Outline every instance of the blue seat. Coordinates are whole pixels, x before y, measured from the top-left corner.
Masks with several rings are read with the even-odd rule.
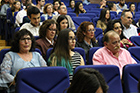
[[[93,65],[93,63],[92,59],[93,55],[97,50],[101,48],[102,47],[92,47],[91,49],[90,47],[89,54],[89,64],[92,65]]]
[[[139,93],[137,88],[138,82],[138,81],[140,78],[140,73],[139,75],[140,68],[140,64],[129,64],[125,66],[124,66],[123,70],[123,74],[122,78],[124,85],[124,90],[125,92],[123,93]]]
[[[104,45],[103,40],[103,36],[99,36],[97,40],[98,40],[98,43],[100,47],[103,47]]]
[[[93,9],[85,11],[88,13],[92,13],[96,14],[97,17],[99,17],[100,13],[100,9],[99,11],[95,9]]]
[[[140,54],[139,50],[140,52],[140,47],[129,47],[128,50],[130,53],[133,59],[138,63],[140,63]]]
[[[37,40],[41,38],[38,36],[34,36],[35,40]]]
[[[2,49],[0,52],[0,64],[1,64],[5,55],[9,50],[10,52],[10,49]],[[41,55],[41,51],[39,49],[35,48],[35,51],[40,53]]]
[[[98,16],[94,13],[80,13],[78,17],[90,17],[92,20],[95,16],[96,17]]]
[[[96,30],[94,33],[97,40],[99,36],[103,36],[103,32],[101,28],[95,28]]]
[[[76,72],[80,69],[85,68],[93,68],[99,71],[103,76],[109,87],[108,93],[123,93],[122,88],[120,76],[119,68],[117,66],[113,65],[87,65],[83,66],[78,66],[75,70],[74,72]]]
[[[72,12],[73,13],[71,13],[66,14],[72,17],[76,17],[76,14]]]
[[[73,51],[77,51],[83,58],[86,65],[86,57],[84,49],[83,49],[79,47],[75,47]],[[46,53],[46,60],[48,60],[48,59],[51,54],[53,48],[49,48]]]
[[[15,28],[15,32],[19,31],[20,29],[20,27],[16,27],[18,28]]]
[[[117,16],[117,12],[115,11],[110,11],[110,14],[112,14],[116,16]]]
[[[116,15],[112,13],[110,14],[111,18],[111,19],[115,19],[116,17]]]
[[[95,28],[97,23],[97,22],[99,18],[100,17],[96,17],[92,19],[92,21],[94,25]]]
[[[41,16],[41,22],[45,21],[45,17],[43,16]]]
[[[140,36],[132,36],[130,39],[131,42],[136,46],[140,46]]]
[[[69,87],[69,75],[67,69],[63,67],[34,67],[32,68],[26,68],[22,69],[17,73],[16,78],[16,92],[19,93],[63,93],[64,90]]]
[[[87,21],[91,22],[91,18],[89,17],[72,17],[72,19],[76,27],[77,30],[77,27],[79,27],[79,26],[82,22]],[[76,25],[77,25],[77,26],[76,26]]]

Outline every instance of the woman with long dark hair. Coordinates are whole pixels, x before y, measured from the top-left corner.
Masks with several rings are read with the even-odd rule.
[[[108,21],[110,21],[111,17],[110,19],[110,13],[109,9],[102,9],[100,14],[99,21],[98,19],[97,23],[96,27],[98,28],[100,28],[104,31],[103,32],[105,31],[107,27]]]
[[[63,29],[59,34],[55,45],[53,49],[52,53],[48,60],[48,65],[53,66],[62,66],[67,68],[69,73],[70,79],[71,81],[72,79],[73,73],[75,68],[80,65],[84,65],[84,62],[82,57],[78,52],[74,52],[72,51],[75,47],[76,40],[74,32],[70,29]]]

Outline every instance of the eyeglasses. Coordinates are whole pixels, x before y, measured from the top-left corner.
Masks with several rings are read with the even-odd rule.
[[[28,42],[31,42],[32,39],[30,38],[21,38],[20,40],[21,42],[25,42],[26,39]]]
[[[86,31],[90,32],[92,31],[95,32],[96,30],[97,29],[90,30],[92,29]]]
[[[74,37],[69,37],[69,41],[71,42],[77,39],[75,38],[77,37],[72,38]]]
[[[48,28],[48,30],[53,31],[55,31],[56,33],[57,29],[52,29]]]

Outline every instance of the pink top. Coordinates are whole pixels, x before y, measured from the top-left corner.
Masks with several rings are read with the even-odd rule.
[[[127,64],[136,64],[137,62],[132,58],[130,54],[126,49],[120,48],[119,55],[119,57],[118,58],[113,55],[112,52],[105,47],[98,49],[93,56],[93,65],[104,65],[102,64],[107,65],[115,65],[119,67],[120,69],[120,73],[122,77],[122,71],[123,67]]]

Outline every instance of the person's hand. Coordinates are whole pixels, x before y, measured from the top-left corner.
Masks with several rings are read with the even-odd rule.
[[[134,44],[130,42],[126,39],[122,39],[122,41],[121,39],[122,43],[129,45],[133,46],[132,45]]]
[[[86,13],[86,10],[84,9],[82,9],[83,13]]]

